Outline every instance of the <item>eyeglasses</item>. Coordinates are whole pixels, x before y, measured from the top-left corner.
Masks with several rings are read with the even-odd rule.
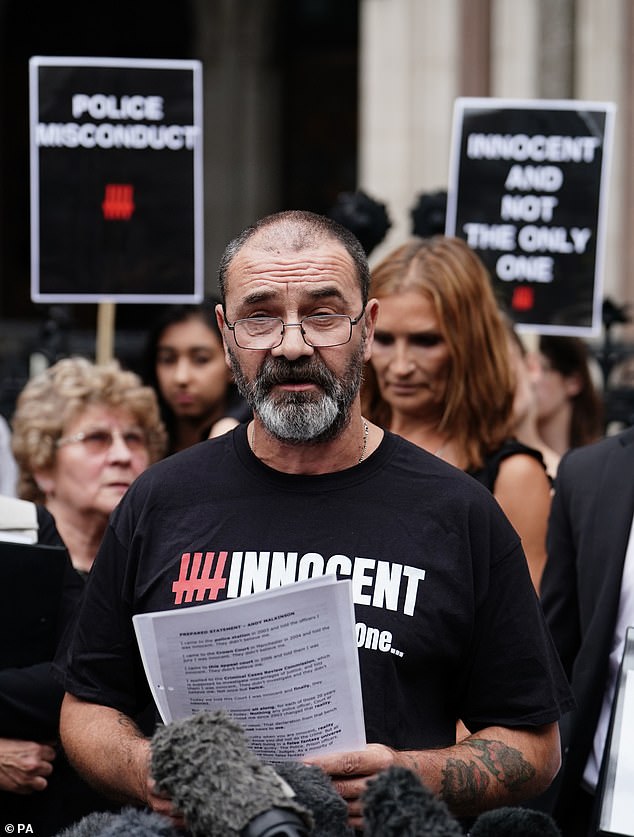
[[[360,321],[365,311],[365,307],[355,319],[347,315],[335,314],[321,314],[306,316],[296,323],[286,323],[279,317],[254,317],[236,320],[232,325],[225,319],[226,327],[233,331],[236,344],[241,348],[257,350],[268,350],[281,346],[286,328],[298,327],[306,344],[314,348],[326,348],[346,344],[351,340],[352,327]]]
[[[96,429],[88,431],[83,431],[57,440],[57,447],[78,443],[82,443],[87,451],[92,454],[104,454],[110,449],[116,438],[122,441],[131,452],[139,452],[147,448],[147,439],[145,433],[140,429],[131,429],[123,431],[106,429]]]

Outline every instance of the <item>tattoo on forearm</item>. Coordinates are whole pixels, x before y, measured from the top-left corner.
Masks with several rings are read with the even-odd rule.
[[[469,809],[485,794],[490,782],[490,778],[485,771],[475,762],[456,759],[448,759],[442,774],[441,797],[450,805],[455,804],[462,808]]]
[[[471,739],[458,746],[465,749],[465,759],[452,758],[447,760],[443,773],[441,796],[449,803],[459,802],[460,807],[469,806],[470,802],[475,802],[485,794],[493,778],[510,791],[517,791],[536,774],[535,768],[525,759],[520,751],[495,740]]]

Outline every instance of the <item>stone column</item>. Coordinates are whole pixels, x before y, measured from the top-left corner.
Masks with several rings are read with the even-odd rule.
[[[537,49],[539,28],[538,7],[536,0],[492,0],[492,21],[491,96],[505,98],[534,98],[538,96],[538,62]]]
[[[206,288],[215,292],[217,286],[215,273],[220,256],[228,240],[257,218],[277,209],[279,204],[278,135],[281,126],[279,80],[271,53],[275,43],[274,31],[278,23],[278,0],[213,0],[195,0],[197,27],[197,52],[203,62],[205,219],[205,256]]]
[[[632,195],[634,191],[634,180],[631,161],[633,136],[632,113],[632,21],[631,0],[602,0],[601,4],[592,0],[577,0],[576,7],[575,54],[575,98],[582,100],[615,102],[617,106],[614,149],[610,174],[605,256],[604,295],[612,297],[619,304],[634,299],[634,264],[628,256],[632,254]]]
[[[393,225],[384,243],[371,254],[373,262],[399,244],[411,233],[410,211],[420,192],[447,188],[449,148],[453,103],[458,91],[459,75],[458,37],[460,20],[459,0],[361,0],[360,19],[360,91],[359,186],[374,197],[386,203]]]

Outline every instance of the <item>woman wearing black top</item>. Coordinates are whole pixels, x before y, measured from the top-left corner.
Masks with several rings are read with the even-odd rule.
[[[516,383],[510,359],[507,331],[484,264],[462,239],[441,236],[426,239],[414,239],[392,252],[373,269],[370,295],[380,300],[372,353],[362,392],[365,414],[374,421],[473,475],[490,489],[520,535],[535,588],[539,587],[546,556],[545,540],[551,490],[540,453],[512,439],[512,411]]]

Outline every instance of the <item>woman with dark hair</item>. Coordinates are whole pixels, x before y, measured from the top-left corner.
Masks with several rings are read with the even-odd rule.
[[[372,272],[370,295],[380,300],[371,360],[367,368],[362,396],[364,413],[374,422],[402,436],[474,476],[492,492],[521,537],[534,586],[538,590],[546,557],[545,535],[550,504],[550,486],[541,453],[513,439],[512,418],[516,381],[510,358],[508,332],[495,299],[487,269],[477,255],[460,239],[438,235],[428,239],[414,238],[388,255]]]
[[[146,382],[154,388],[157,394],[163,420],[167,428],[169,439],[168,453],[173,453],[226,430],[250,417],[250,410],[238,394],[225,359],[223,345],[214,310],[218,301],[210,298],[197,305],[173,305],[164,311],[150,332],[146,346],[144,375]]]
[[[604,413],[602,399],[592,379],[588,348],[579,337],[543,335],[539,339],[538,367],[535,379],[535,390],[537,402],[538,430],[544,442],[561,456],[570,448],[579,447],[598,440],[604,435]]]

